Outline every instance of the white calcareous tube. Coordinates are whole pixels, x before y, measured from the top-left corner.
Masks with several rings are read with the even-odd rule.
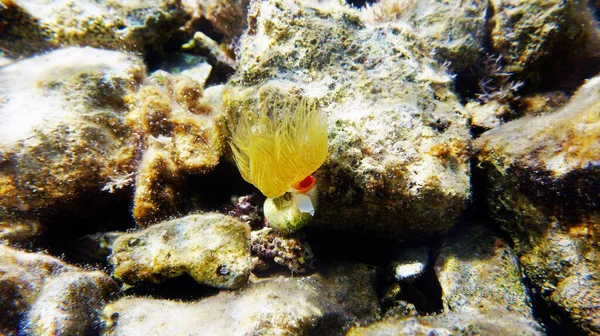
[[[301,212],[306,213],[310,213],[313,217],[315,213],[315,210],[312,202],[310,197],[304,194],[298,193],[296,193],[295,196],[297,205],[300,211]]]

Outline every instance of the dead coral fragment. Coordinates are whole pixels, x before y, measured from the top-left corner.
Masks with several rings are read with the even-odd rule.
[[[248,115],[242,114],[238,120],[232,133],[231,146],[237,166],[243,178],[257,187],[266,196],[270,198],[277,198],[284,194],[295,184],[301,181],[321,166],[327,157],[327,123],[318,106],[317,101],[304,98],[288,97],[281,98],[271,94],[267,94],[260,107],[260,113]]]

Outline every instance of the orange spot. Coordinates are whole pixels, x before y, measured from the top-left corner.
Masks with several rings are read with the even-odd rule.
[[[314,186],[316,182],[316,178],[311,175],[310,175],[298,183],[297,183],[291,186],[299,192],[299,193],[303,193],[303,194],[311,190]]]

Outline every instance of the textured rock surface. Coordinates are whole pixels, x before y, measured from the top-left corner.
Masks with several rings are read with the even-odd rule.
[[[442,289],[443,295],[444,310],[455,312],[470,312],[477,311],[485,315],[491,311],[500,312],[505,311],[504,315],[514,315],[532,319],[530,325],[536,324],[533,320],[531,303],[528,291],[524,283],[517,257],[507,244],[500,238],[495,236],[488,228],[480,225],[465,227],[453,234],[444,241],[434,268]]]
[[[402,25],[389,24],[381,27],[365,27],[359,11],[330,2],[320,4],[302,1],[254,2],[250,9],[249,28],[241,40],[237,72],[231,80],[225,107],[230,118],[234,120],[241,114],[270,109],[265,104],[265,97],[274,94],[284,100],[302,96],[319,100],[329,120],[329,159],[317,173],[320,205],[313,222],[316,226],[343,230],[393,232],[405,238],[419,238],[447,232],[469,197],[469,136],[467,126],[467,115],[451,90],[451,80],[436,63],[421,52],[413,42],[417,37]]]
[[[67,48],[36,57],[16,62],[0,69],[0,217],[4,228],[0,234],[4,238],[34,234],[38,231],[35,219],[29,220],[29,215],[39,215],[48,210],[53,210],[87,192],[100,192],[104,185],[109,192],[127,185],[134,168],[134,154],[137,146],[136,139],[123,121],[127,110],[122,96],[131,93],[144,75],[145,67],[139,58],[121,53],[89,48]],[[32,222],[29,230],[19,228]]]
[[[262,262],[258,263],[261,265],[265,262],[273,261],[275,263],[286,267],[293,272],[298,273],[304,273],[313,269],[314,257],[310,246],[306,240],[297,235],[283,235],[279,233],[271,228],[265,228],[263,229],[251,232],[251,246],[252,254],[257,256]]]
[[[374,285],[375,271],[365,265],[333,267],[326,271],[308,277],[288,278],[275,278],[260,280],[236,292],[222,292],[214,296],[192,303],[188,303],[140,298],[127,298],[116,301],[107,306],[103,313],[104,335],[118,335],[165,334],[175,330],[179,333],[190,335],[310,335],[314,334],[333,335],[341,334],[344,327],[356,321],[366,321],[375,317],[379,312]]]
[[[247,27],[246,17],[248,9],[249,0],[230,1],[224,0],[206,0],[196,2],[196,5],[199,6],[200,11],[209,22],[211,23],[215,30],[229,39],[231,39],[242,34],[243,30]]]
[[[5,24],[3,31],[3,41],[0,50],[13,57],[27,56],[44,50],[67,46],[83,45],[107,49],[143,52],[150,50],[159,50],[167,40],[185,21],[187,17],[178,0],[163,0],[159,1],[143,0],[126,2],[109,0],[105,1],[84,0],[80,1],[55,0],[51,1],[39,0],[11,0],[4,3],[3,17]]]
[[[108,258],[112,251],[114,241],[119,237],[125,233],[121,232],[100,232],[93,234],[84,236],[76,239],[69,243],[68,252],[70,257],[78,261],[94,264],[98,263],[102,265],[106,264]]]
[[[473,65],[481,55],[486,37],[486,12],[488,8],[488,1],[472,0],[464,1],[458,0],[442,1],[428,0],[424,1],[406,0],[402,1],[394,0],[381,0],[362,10],[362,16],[366,22],[374,26],[385,25],[389,22],[403,23],[409,25],[419,37],[423,48],[431,51],[432,55],[441,62],[448,62],[451,69],[455,72],[464,71]]]
[[[502,117],[507,116],[510,112],[509,107],[495,100],[491,101],[486,103],[469,102],[465,107],[472,117],[471,122],[472,126],[487,130],[495,128],[499,126],[503,123]]]
[[[113,275],[129,284],[144,282],[157,282],[186,273],[200,283],[221,288],[236,288],[244,285],[249,277],[251,265],[250,255],[249,226],[231,217],[214,213],[192,215],[156,224],[142,231],[122,235],[115,240],[109,260],[114,268]]]
[[[427,316],[418,316],[414,308],[402,302],[395,302],[396,306],[387,312],[387,317],[380,321],[367,326],[352,329],[349,335],[471,335],[475,334],[488,335],[543,335],[543,329],[534,318],[528,291],[524,284],[516,255],[500,238],[494,236],[485,226],[465,226],[454,230],[443,243],[434,268],[442,291],[443,313]],[[400,290],[406,290],[403,286]]]
[[[141,135],[145,149],[135,180],[136,188],[134,198],[134,208],[133,213],[137,223],[144,226],[152,222],[167,218],[178,213],[182,206],[183,175],[197,173],[207,173],[218,164],[221,155],[224,139],[220,126],[220,113],[214,113],[212,106],[203,101],[203,88],[198,82],[184,75],[172,75],[163,71],[157,71],[150,76],[140,88],[138,92],[126,97],[131,109],[126,121],[134,131]]]
[[[97,316],[102,307],[105,300],[118,289],[117,284],[107,275],[98,271],[88,271],[72,266],[52,257],[39,253],[27,253],[0,244],[0,314],[0,333],[7,335],[25,334],[30,335],[63,335],[88,334],[93,332],[98,325]]]
[[[366,335],[373,336],[406,335],[424,336],[435,335],[492,335],[496,336],[507,335],[517,335],[530,336],[545,335],[538,324],[529,319],[514,315],[505,316],[504,312],[490,312],[487,314],[482,314],[474,312],[461,312],[459,313],[449,313],[436,316],[408,317],[409,318],[392,316],[367,326],[353,328],[346,334],[349,336],[359,336]]]
[[[529,82],[538,82],[542,79],[548,78],[556,85],[556,79],[563,79],[571,85],[578,82],[585,77],[585,73],[592,75],[598,71],[598,60],[597,51],[600,46],[600,35],[587,1],[535,0],[491,0],[490,5],[490,13],[494,13],[490,21],[490,40],[492,49],[497,53],[502,55],[507,66],[504,71],[517,74],[525,71],[538,74],[528,77]]]
[[[478,140],[480,166],[484,167],[487,180],[486,196],[490,208],[495,218],[510,235],[526,273],[543,297],[559,307],[578,325],[587,332],[600,333],[600,253],[598,246],[600,227],[599,162],[600,152],[600,116],[597,111],[600,107],[600,78],[596,77],[584,85],[564,107],[553,113],[538,117],[526,117],[485,133]]]

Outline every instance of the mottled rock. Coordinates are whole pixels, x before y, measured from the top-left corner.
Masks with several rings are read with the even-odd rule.
[[[360,336],[364,335],[375,336],[404,335],[424,336],[437,335],[443,336],[456,335],[491,335],[495,336],[508,335],[540,336],[545,334],[538,324],[529,319],[516,315],[509,314],[505,315],[504,311],[498,312],[491,311],[486,314],[474,312],[462,312],[428,316],[414,317],[401,317],[391,316],[370,325],[352,328],[346,335],[351,336]]]
[[[184,75],[172,75],[163,71],[157,71],[150,76],[135,94],[129,95],[126,99],[130,107],[127,122],[135,132],[140,135],[145,149],[136,176],[133,214],[137,224],[144,226],[179,213],[183,205],[183,177],[187,174],[204,174],[210,171],[218,164],[221,154],[224,140],[220,124],[220,113],[214,113],[212,106],[203,100],[203,88],[198,82]]]
[[[122,235],[115,240],[109,260],[114,267],[113,275],[128,284],[133,284],[145,282],[156,283],[168,278],[176,277],[186,273],[199,283],[221,288],[239,288],[247,282],[251,267],[249,239],[250,229],[248,225],[228,216],[215,213],[192,215],[159,223],[141,231]]]
[[[493,100],[485,103],[471,102],[465,105],[465,107],[472,117],[471,122],[471,126],[486,130],[493,129],[503,124],[503,117],[507,116],[511,112],[509,107],[505,104],[503,104],[496,100]]]
[[[600,34],[587,1],[537,0],[491,0],[489,12],[493,14],[489,20],[491,49],[502,56],[506,64],[505,72],[517,74],[529,72],[527,80],[531,83],[547,85],[539,80],[549,80],[555,85],[565,87],[564,83],[557,83],[557,79],[568,83],[566,88],[578,83],[587,75],[592,75],[598,72],[599,59],[597,50],[600,46]]]
[[[570,97],[564,91],[552,91],[543,93],[529,95],[520,98],[517,103],[517,108],[519,115],[526,116],[540,116],[552,112],[565,105],[569,101]]]
[[[0,322],[0,332],[4,335],[15,335],[19,334],[34,335],[49,335],[58,334],[62,335],[89,334],[98,326],[97,316],[105,301],[111,293],[116,292],[118,286],[109,276],[99,271],[88,271],[67,264],[57,259],[41,253],[28,253],[5,246],[0,245]]]
[[[146,52],[150,50],[160,50],[170,37],[185,21],[187,17],[178,0],[163,0],[159,1],[143,0],[126,2],[109,0],[103,1],[86,0],[78,1],[55,0],[51,1],[39,0],[12,0],[3,2],[3,41],[0,50],[13,57],[21,57],[64,46],[86,46],[125,51]]]
[[[525,117],[484,133],[478,140],[480,166],[485,169],[487,202],[495,220],[510,234],[526,274],[544,298],[560,308],[578,325],[587,332],[600,334],[600,252],[598,246],[600,239],[600,196],[598,192],[600,185],[600,114],[600,77],[587,81],[565,106],[554,112],[538,117]]]
[[[423,48],[430,50],[436,59],[443,63],[448,61],[448,66],[455,72],[467,70],[476,62],[481,55],[486,37],[486,13],[488,9],[488,1],[476,0],[463,1],[459,0],[442,1],[430,0],[380,0],[362,10],[362,16],[367,23],[374,25],[385,25],[390,22],[394,22],[409,25],[418,36]]]
[[[324,272],[306,277],[290,278],[279,277],[261,280],[237,291],[231,292],[221,292],[214,296],[190,303],[142,298],[128,298],[117,300],[106,307],[103,314],[104,330],[102,335],[115,335],[166,334],[173,330],[186,335],[309,335],[313,334],[332,335],[340,335],[351,323],[371,320],[378,314],[378,305],[374,285],[375,271],[365,265],[334,267]]]
[[[304,1],[268,1],[252,3],[250,10],[248,31],[240,41],[237,73],[231,79],[223,108],[233,122],[242,114],[270,113],[269,97],[279,97],[282,101],[305,98],[316,99],[329,121],[329,158],[316,173],[320,206],[311,225],[332,229],[392,233],[408,239],[417,239],[446,232],[450,228],[469,197],[469,153],[470,139],[467,114],[451,90],[451,79],[435,62],[415,46],[416,35],[404,26],[391,24],[373,27],[365,26],[358,11],[334,2],[319,3]]]
[[[479,225],[462,227],[444,241],[434,268],[443,292],[442,297],[445,311],[460,312],[469,312],[478,311],[484,315],[491,311],[501,312],[505,310],[504,315],[515,315],[531,319],[531,325],[535,324],[529,293],[524,283],[517,257],[511,249],[501,238],[497,237],[486,227]]]
[[[215,30],[226,37],[230,40],[241,35],[247,26],[247,16],[249,0],[237,0],[233,1],[225,0],[209,0],[200,2],[200,7],[206,19],[211,23]]]
[[[36,237],[43,231],[43,226],[37,218],[23,218],[21,213],[14,214],[7,213],[4,211],[0,210],[0,243],[8,243],[24,246],[29,246],[34,242]]]
[[[300,236],[296,235],[284,235],[279,233],[271,228],[265,228],[260,230],[251,232],[251,248],[252,254],[264,261],[271,261],[275,263],[286,267],[294,273],[305,273],[313,268],[314,259],[314,255],[307,241]]]
[[[13,63],[0,69],[0,218],[3,226],[13,228],[31,223],[46,211],[55,211],[85,193],[112,192],[132,182],[131,176],[135,168],[135,154],[138,140],[123,120],[127,111],[123,97],[133,91],[144,75],[145,67],[138,57],[117,52],[88,48],[68,48]],[[24,235],[34,234],[39,230],[32,227]],[[2,235],[10,235],[10,229],[4,229]]]

